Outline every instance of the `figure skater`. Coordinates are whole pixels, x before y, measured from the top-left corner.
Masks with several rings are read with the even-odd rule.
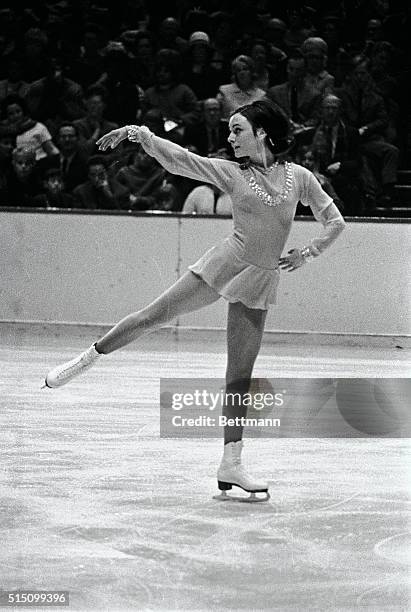
[[[98,359],[132,342],[145,333],[161,326],[178,316],[204,307],[223,297],[228,303],[226,389],[223,413],[227,418],[246,417],[247,407],[235,399],[248,392],[254,364],[260,348],[267,310],[274,302],[281,269],[291,272],[318,256],[333,242],[344,228],[345,222],[331,197],[325,193],[312,173],[302,166],[286,161],[282,155],[289,145],[287,119],[281,110],[271,102],[263,100],[240,107],[230,116],[228,140],[239,162],[196,155],[176,144],[155,135],[145,126],[127,126],[116,129],[103,136],[97,143],[101,150],[113,149],[125,139],[138,143],[168,171],[214,185],[230,195],[233,205],[233,232],[223,241],[209,250],[165,292],[144,308],[127,316],[78,357],[51,370],[46,376],[45,385],[51,388],[63,385],[92,366]],[[224,453],[217,475],[221,499],[231,499],[226,493],[234,485],[252,494],[245,500],[264,501],[269,498],[267,483],[253,478],[244,469],[241,463],[243,426],[238,418],[239,425],[226,426],[224,430]],[[302,248],[292,248],[285,257],[281,254],[291,229],[298,201],[311,208],[315,218],[324,225],[322,234]],[[265,493],[265,497],[255,496],[260,492]]]

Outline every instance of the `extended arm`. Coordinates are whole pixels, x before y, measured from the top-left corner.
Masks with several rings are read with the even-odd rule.
[[[173,174],[179,174],[195,180],[214,184],[225,192],[231,190],[236,164],[227,160],[199,156],[176,144],[154,135],[146,126],[125,126],[109,133],[96,142],[100,149],[105,150],[109,147],[113,148],[127,137],[130,141],[140,143],[148,154],[152,156],[168,171]]]

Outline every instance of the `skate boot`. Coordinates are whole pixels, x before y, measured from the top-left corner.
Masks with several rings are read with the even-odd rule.
[[[218,485],[220,491],[220,495],[213,496],[215,500],[226,501],[257,502],[266,501],[270,498],[268,491],[268,485],[266,482],[254,479],[247,473],[241,463],[241,453],[243,444],[242,440],[237,442],[231,442],[225,445],[223,458],[217,473]],[[234,485],[250,493],[250,497],[231,496],[227,495],[227,491],[232,489]],[[256,493],[264,493],[264,497],[257,497]]]
[[[42,387],[56,388],[62,386],[67,383],[75,377],[81,374],[91,367],[101,355],[96,350],[94,343],[92,346],[77,357],[49,371],[45,379],[45,383]]]

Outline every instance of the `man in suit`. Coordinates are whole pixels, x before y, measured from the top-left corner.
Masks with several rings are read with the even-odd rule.
[[[105,156],[91,156],[87,164],[88,178],[89,179],[74,189],[73,195],[76,200],[78,207],[86,209],[128,209],[130,202],[130,193],[126,186],[120,184],[114,177],[110,177],[107,170],[107,161]]]
[[[226,121],[222,120],[221,108],[218,100],[214,98],[209,98],[203,101],[202,115],[202,119],[198,124],[186,127],[185,140],[186,144],[194,146],[199,155],[211,157],[220,157],[231,158],[231,153],[227,140],[228,134],[228,125]]]
[[[81,146],[77,127],[72,123],[63,123],[58,130],[57,135],[57,141],[60,152],[59,158],[56,163],[60,168],[65,186],[70,194],[76,187],[87,179],[87,168],[88,154]]]
[[[344,214],[361,215],[364,211],[361,176],[361,161],[360,138],[357,130],[346,124],[341,118],[341,111],[342,103],[340,98],[332,94],[328,94],[323,99],[321,109],[321,118],[316,126],[312,142],[312,148],[319,160],[319,171],[329,179],[338,196],[344,201]]]
[[[299,50],[295,50],[288,59],[287,64],[287,81],[279,85],[274,86],[268,89],[267,93],[267,97],[280,106],[289,118],[292,130],[296,134],[314,126],[320,114],[321,94],[306,83],[305,61],[304,57]]]

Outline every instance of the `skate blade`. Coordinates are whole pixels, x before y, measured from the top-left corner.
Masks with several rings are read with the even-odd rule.
[[[51,387],[50,388],[46,381],[44,381],[40,388],[42,389],[46,388],[50,389]]]
[[[213,496],[213,499],[220,501],[231,501],[243,503],[252,503],[265,502],[270,499],[270,495],[268,492],[264,492],[264,497],[257,497],[257,493],[250,493],[250,497],[232,496],[228,495],[224,490],[218,495]]]

